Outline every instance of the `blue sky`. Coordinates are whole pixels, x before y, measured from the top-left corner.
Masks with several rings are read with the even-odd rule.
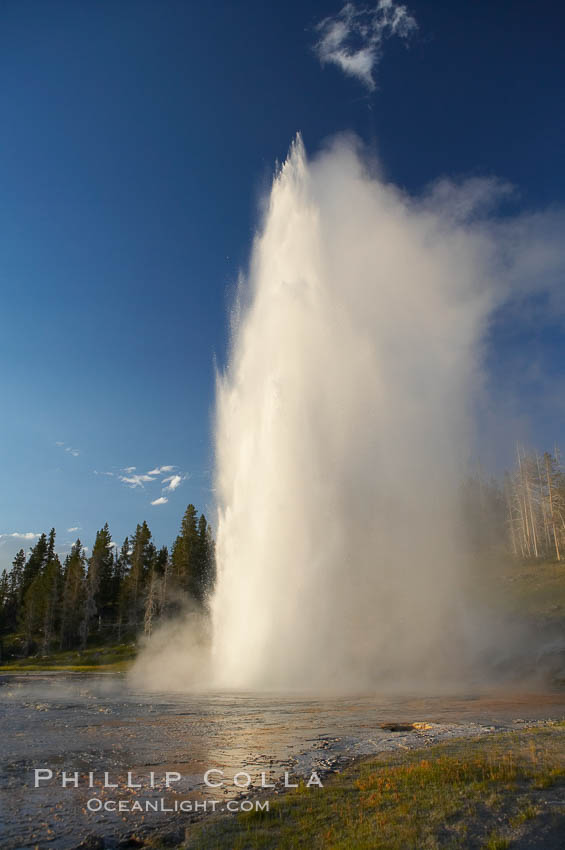
[[[375,86],[329,62],[322,65],[314,49],[321,20],[340,14],[341,2],[239,2],[202,4],[156,0],[4,0],[0,6],[0,109],[2,114],[0,236],[2,415],[0,422],[3,485],[0,494],[0,567],[31,541],[10,536],[57,528],[60,551],[78,535],[88,546],[105,520],[118,542],[146,518],[159,545],[172,542],[187,502],[213,515],[211,421],[214,396],[214,362],[225,363],[229,307],[239,271],[246,263],[262,196],[297,129],[311,152],[337,131],[352,130],[380,157],[386,177],[413,193],[440,176],[498,176],[518,186],[518,204],[524,210],[564,204],[565,192],[562,152],[565,148],[565,56],[562,50],[565,14],[559,2],[409,2],[407,6],[417,25],[407,38],[387,38],[371,70]],[[490,336],[489,363],[519,437],[547,447],[563,439],[563,324],[499,319]],[[134,477],[169,466],[146,481]]]

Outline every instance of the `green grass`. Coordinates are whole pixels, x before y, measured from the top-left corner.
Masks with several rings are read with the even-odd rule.
[[[517,616],[532,620],[551,622],[563,622],[565,618],[565,561],[555,562],[540,561],[523,563],[518,561],[501,559],[495,566],[492,577],[498,586],[497,598],[502,609]]]
[[[484,845],[484,850],[506,850],[511,847],[511,843],[509,839],[504,838],[494,835],[488,839]]]
[[[89,647],[81,651],[76,650],[55,652],[48,655],[36,655],[25,658],[11,659],[0,665],[0,673],[5,672],[61,671],[80,672],[119,672],[127,670],[134,658],[136,653],[135,645],[131,643],[125,644]]]
[[[194,826],[184,847],[196,850],[242,850],[246,848],[330,848],[334,850],[437,850],[477,848],[500,850],[512,846],[514,840],[526,831],[536,828],[546,787],[565,800],[565,724],[554,725],[518,733],[512,732],[469,741],[449,742],[425,750],[375,757],[356,764],[326,782],[324,789],[302,787],[271,802],[269,812],[254,812],[205,820]],[[565,817],[565,804],[558,813],[554,805],[550,817]]]

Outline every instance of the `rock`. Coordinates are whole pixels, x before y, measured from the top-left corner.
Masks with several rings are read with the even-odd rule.
[[[178,828],[178,829],[158,834],[156,837],[158,842],[158,847],[170,847],[177,848],[185,839],[185,828]]]
[[[105,846],[105,842],[103,838],[94,834],[92,834],[85,837],[81,843],[74,848],[74,850],[104,850]]]
[[[138,848],[146,846],[144,839],[133,833],[131,833],[121,837],[117,845],[120,850],[129,850],[129,848]]]

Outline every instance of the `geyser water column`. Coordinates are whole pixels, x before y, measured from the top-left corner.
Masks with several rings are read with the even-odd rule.
[[[218,587],[213,603],[214,667],[217,685],[241,688],[339,688],[419,682],[453,674],[470,661],[469,616],[462,591],[465,568],[458,494],[472,430],[469,409],[478,375],[480,339],[491,304],[488,279],[489,247],[479,231],[460,222],[461,199],[455,192],[456,216],[442,198],[441,211],[430,201],[413,201],[368,171],[352,140],[341,140],[309,163],[299,137],[274,181],[262,228],[254,243],[248,275],[242,283],[229,365],[217,385],[216,460]]]

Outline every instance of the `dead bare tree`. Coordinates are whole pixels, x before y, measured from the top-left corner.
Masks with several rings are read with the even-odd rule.
[[[526,452],[519,444],[516,448],[516,468],[505,480],[505,495],[510,544],[513,554],[520,555],[524,558],[554,557],[561,561],[565,538],[565,477],[561,469],[557,453],[553,456],[546,452],[542,457],[537,453]]]
[[[144,634],[150,639],[153,627],[153,621],[158,614],[159,610],[159,604],[161,595],[160,588],[161,581],[155,570],[151,570],[146,593],[144,617]]]

